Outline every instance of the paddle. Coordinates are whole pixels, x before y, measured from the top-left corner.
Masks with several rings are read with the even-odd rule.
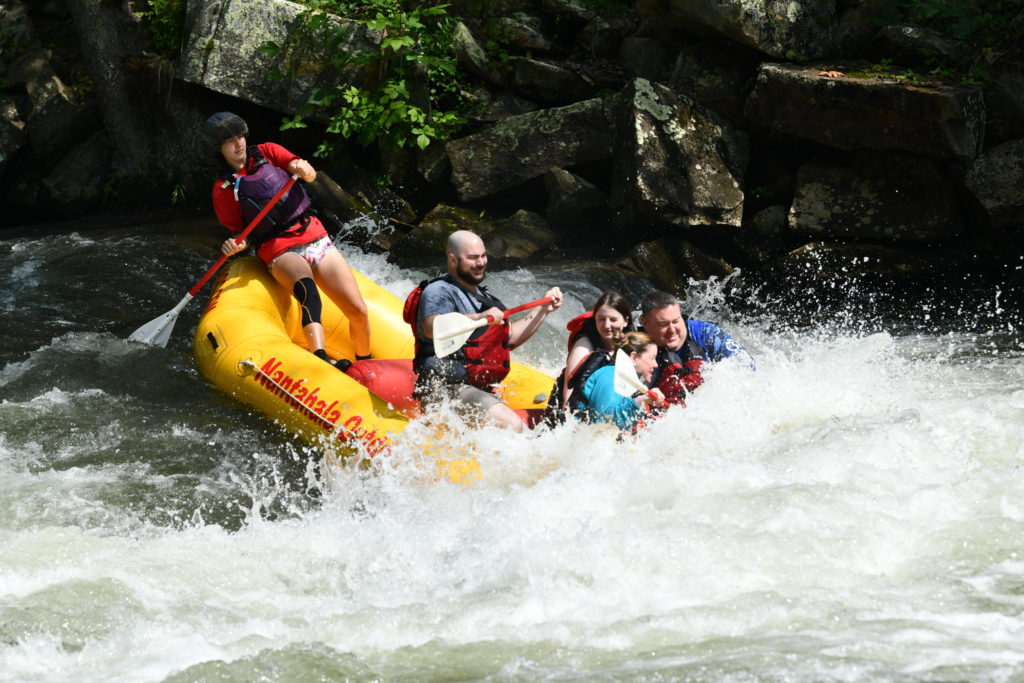
[[[176,306],[170,311],[142,326],[130,335],[129,340],[165,347],[168,341],[179,314],[189,302],[202,288],[209,279],[229,257],[223,254]],[[293,175],[290,179],[270,200],[244,230],[235,237],[237,242],[243,241],[277,203],[291,188],[297,180],[298,175]]]
[[[652,391],[640,380],[633,363],[629,356],[621,348],[616,350],[614,370],[614,391],[622,396],[631,397],[641,394],[648,394]]]
[[[463,346],[475,330],[494,322],[494,318],[490,316],[476,320],[471,319],[457,311],[436,316],[433,322],[433,339],[435,354],[439,357],[444,357],[453,353]],[[550,296],[509,309],[503,312],[504,317],[538,306],[548,304],[553,300]]]

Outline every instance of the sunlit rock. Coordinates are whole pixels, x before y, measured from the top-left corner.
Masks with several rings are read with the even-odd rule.
[[[354,57],[377,49],[380,38],[360,23],[340,18],[332,20],[332,26],[344,28],[345,39],[328,54],[322,38],[301,27],[299,15],[307,8],[285,0],[203,0],[190,5],[186,24],[188,31],[178,69],[178,76],[185,81],[287,113],[296,114],[317,88],[329,88],[346,83],[362,84],[367,66],[352,62],[340,69],[329,66],[331,57]],[[268,54],[264,49],[272,41],[283,48],[276,54]],[[285,74],[285,78],[273,79],[267,76],[274,72]]]
[[[488,255],[499,268],[536,262],[554,246],[556,239],[554,234],[543,217],[536,213],[524,210],[520,210],[508,218],[494,223],[490,230],[481,235],[487,246]]]
[[[734,129],[722,119],[662,85],[636,78],[621,94],[618,115],[612,189],[610,200],[614,223],[623,231],[635,226],[666,224],[680,226],[720,224],[738,226],[742,218],[744,198],[741,183],[748,159],[748,141],[745,134]]]
[[[832,35],[836,19],[836,0],[719,0],[699,2],[692,0],[638,0],[637,9],[642,17],[656,19],[664,25],[692,32],[700,31],[718,34],[776,58],[783,58],[793,54],[808,58],[815,58],[829,54],[832,46]]]
[[[540,176],[552,167],[569,167],[581,163],[610,158],[612,151],[612,119],[610,102],[595,98],[563,107],[542,110],[508,118],[481,132],[448,142],[446,147],[452,166],[452,181],[461,199],[467,201],[487,196]]]

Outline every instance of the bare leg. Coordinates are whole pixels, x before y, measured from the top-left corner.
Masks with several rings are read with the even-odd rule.
[[[353,273],[346,260],[336,248],[331,248],[313,271],[316,283],[341,310],[348,319],[356,355],[370,356],[371,336],[367,307],[362,297]]]
[[[291,294],[297,281],[303,278],[314,278],[313,273],[305,259],[295,253],[287,252],[277,258],[274,263],[271,272],[277,282]],[[324,331],[321,322],[313,322],[303,327],[303,334],[310,351],[316,351],[324,348]]]
[[[517,413],[509,407],[501,403],[494,405],[486,411],[487,417],[501,427],[507,429],[517,432],[522,432],[525,426],[523,421]]]

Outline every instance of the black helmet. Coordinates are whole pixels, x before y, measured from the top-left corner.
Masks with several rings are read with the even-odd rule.
[[[248,135],[248,128],[246,122],[239,116],[230,112],[218,112],[207,119],[203,126],[203,134],[208,148],[211,153],[218,153],[224,142],[238,135]]]

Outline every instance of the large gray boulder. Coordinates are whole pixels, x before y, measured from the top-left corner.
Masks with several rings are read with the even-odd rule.
[[[296,114],[316,88],[330,88],[345,83],[364,84],[367,66],[352,63],[340,69],[329,66],[329,56],[320,37],[298,29],[301,14],[306,8],[301,5],[283,0],[197,0],[190,4],[186,24],[188,32],[178,68],[178,75],[182,80],[283,112]],[[332,26],[343,28],[346,38],[332,50],[335,57],[342,55],[353,57],[377,49],[380,38],[362,24],[342,18],[332,19]],[[284,48],[272,57],[261,49],[271,41]],[[271,81],[267,76],[273,71],[288,74],[286,78]]]
[[[620,94],[614,161],[612,190],[610,200],[614,223],[622,232],[636,226],[666,224],[675,226],[716,225],[740,226],[744,197],[741,185],[749,154],[747,135],[733,129],[722,119],[665,86],[636,78]]]
[[[836,20],[836,0],[804,0],[800,2],[789,0],[638,0],[637,8],[642,18],[655,20],[662,25],[693,32],[701,31],[722,36],[776,58],[786,58],[790,53],[813,59],[830,54],[832,47],[832,36]]]
[[[845,76],[831,77],[817,67],[789,64],[771,63],[761,65],[754,89],[747,101],[745,112],[751,120],[778,132],[845,150],[863,148],[879,150],[901,150],[938,158],[973,159],[981,150],[985,127],[985,108],[981,90],[975,87],[950,86],[939,83],[913,84],[847,71]]]
[[[974,161],[965,177],[966,185],[985,210],[993,227],[1002,228],[1024,226],[1024,139],[1018,139],[994,147],[980,156]]]
[[[935,244],[943,242],[961,231],[954,190],[930,161],[895,154],[861,153],[849,167],[811,160],[798,171],[796,192],[789,214],[789,227],[798,233],[832,239],[893,241]]]
[[[540,176],[553,167],[567,168],[577,164],[610,158],[612,151],[612,117],[610,101],[596,98],[563,107],[542,110],[508,118],[483,131],[447,143],[446,148],[452,167],[452,181],[462,202],[488,196]]]

